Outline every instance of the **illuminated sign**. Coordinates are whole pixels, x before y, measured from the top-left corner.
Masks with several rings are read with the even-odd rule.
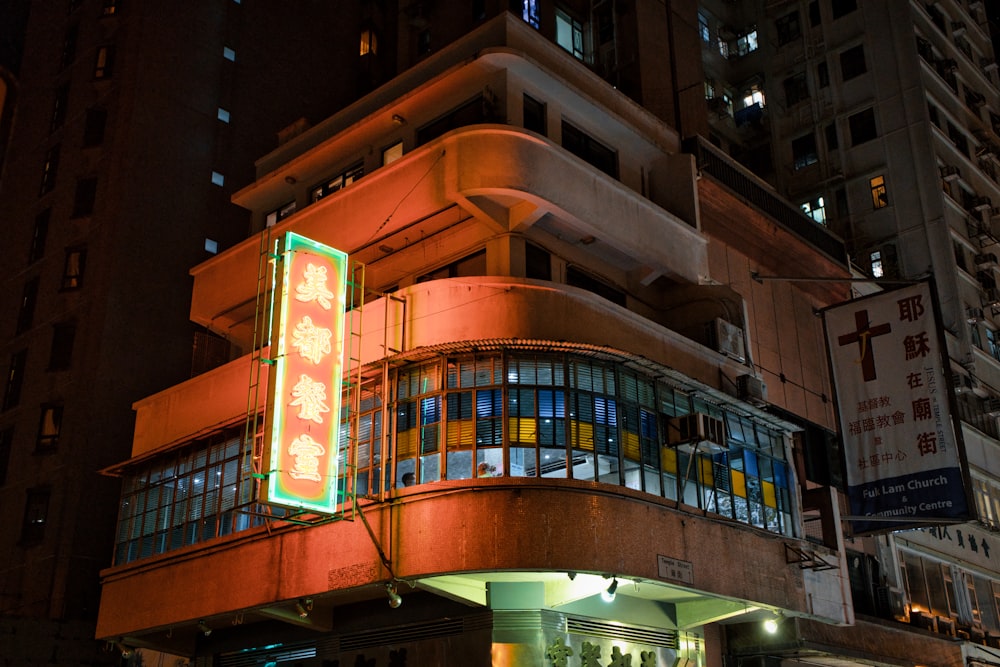
[[[347,254],[296,234],[289,232],[284,235],[279,298],[272,339],[273,365],[270,374],[270,419],[263,460],[269,465],[264,474],[262,500],[266,503],[330,513],[336,509],[346,286]]]
[[[946,355],[930,284],[926,282],[834,306],[823,313],[844,448],[853,533],[880,532],[938,522],[947,523],[971,517],[963,473],[960,428],[956,428],[950,409],[950,387]]]

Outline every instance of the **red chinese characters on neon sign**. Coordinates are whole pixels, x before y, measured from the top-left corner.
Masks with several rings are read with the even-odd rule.
[[[269,430],[266,457],[268,466],[263,500],[268,503],[331,513],[336,509],[345,308],[347,257],[343,252],[290,232],[284,236],[282,275],[279,304],[275,322]]]

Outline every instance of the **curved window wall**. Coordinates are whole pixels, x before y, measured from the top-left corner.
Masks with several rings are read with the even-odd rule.
[[[707,402],[701,396],[615,362],[573,353],[508,352],[472,355],[452,355],[399,367],[387,374],[388,388],[380,377],[362,384],[353,440],[356,495],[377,498],[395,488],[480,477],[563,478],[628,487],[779,534],[792,535],[791,476],[782,433],[744,415]],[[253,503],[253,478],[240,474],[239,428],[196,443],[134,471],[125,481],[115,562],[122,563],[261,524],[261,508]],[[669,419],[694,412],[705,413],[725,423],[726,446],[683,448],[666,444]]]

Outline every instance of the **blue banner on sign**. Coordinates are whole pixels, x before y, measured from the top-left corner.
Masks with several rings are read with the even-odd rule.
[[[884,479],[849,487],[852,521],[856,532],[883,531],[898,526],[912,527],[916,523],[925,523],[939,520],[943,522],[961,520],[968,517],[969,512],[963,487],[961,470],[957,468],[944,468]],[[864,517],[873,517],[866,521]]]

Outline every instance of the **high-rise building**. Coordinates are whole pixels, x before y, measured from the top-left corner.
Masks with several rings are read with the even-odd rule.
[[[378,82],[383,61],[394,66],[389,48],[347,77],[330,66],[353,57],[357,45],[327,38],[332,25],[382,24],[378,7],[361,3],[296,2],[294,9],[274,4],[227,1],[175,4],[82,0],[6,2],[0,18],[4,66],[20,41],[16,26],[27,18],[17,83],[1,74],[0,147],[4,157],[0,201],[5,268],[0,284],[0,401],[0,517],[0,664],[94,664],[117,661],[94,637],[100,570],[110,564],[120,484],[97,471],[128,456],[133,429],[132,402],[243,352],[189,320],[190,267],[247,236],[247,218],[229,201],[232,193],[253,180],[253,161],[274,146],[278,133],[301,119],[321,120]]]
[[[742,161],[815,220],[844,239],[857,274],[878,280],[888,289],[911,280],[933,279],[939,300],[959,416],[978,521],[954,526],[934,526],[847,541],[854,605],[859,614],[898,620],[946,636],[967,639],[962,656],[971,662],[992,658],[978,646],[1000,644],[1000,554],[994,549],[1000,481],[997,417],[1000,413],[1000,300],[996,282],[1000,211],[1000,82],[988,18],[993,3],[958,0],[934,2],[873,2],[862,0],[791,2],[700,2],[699,22],[712,141]]]

